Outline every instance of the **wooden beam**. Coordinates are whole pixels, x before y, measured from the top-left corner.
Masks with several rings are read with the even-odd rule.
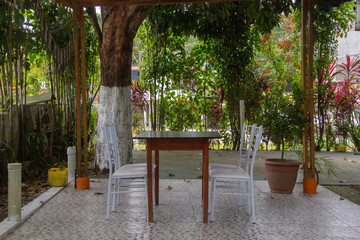
[[[233,2],[237,0],[56,0],[56,2],[60,2],[69,7],[78,6],[88,7],[99,6],[110,6],[131,5],[148,5],[169,4],[194,3],[216,2]]]

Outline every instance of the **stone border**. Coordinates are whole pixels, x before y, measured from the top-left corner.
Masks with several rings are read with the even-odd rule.
[[[71,181],[68,181],[70,182],[66,185],[62,187],[52,187],[48,190],[32,201],[26,205],[21,209],[21,217],[20,221],[11,221],[6,218],[6,219],[1,222],[0,223],[0,240],[7,236],[9,233],[26,220],[45,204],[47,202],[55,196],[66,187],[68,186]]]

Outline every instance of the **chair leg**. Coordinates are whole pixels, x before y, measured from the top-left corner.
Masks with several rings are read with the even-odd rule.
[[[118,179],[115,179],[114,182],[113,193],[112,208],[112,212],[115,212],[116,208],[116,199],[117,191],[118,183]]]
[[[213,180],[211,177],[210,182],[210,184],[209,188],[210,186],[209,197],[209,202],[208,213],[211,213],[212,211],[212,204],[213,198],[212,194],[214,190],[214,187]]]
[[[146,201],[147,211],[149,207],[148,202],[148,193],[147,180],[147,176],[144,177],[145,192],[146,197]]]
[[[116,199],[117,205],[120,205],[120,191],[121,183],[121,179],[118,179],[117,191],[118,193],[116,195]]]
[[[113,179],[109,178],[108,189],[107,204],[107,213],[106,217],[107,221],[109,218],[110,204],[111,190],[112,180]]]
[[[153,197],[153,206],[157,205],[156,204],[155,195],[155,176],[154,171],[152,175],[153,177],[152,186],[153,184],[152,189],[153,195],[152,193]],[[145,184],[147,184],[147,182],[145,179]]]
[[[252,213],[252,222],[254,223],[256,222],[255,213],[254,192],[254,186],[253,181],[250,182],[251,188],[251,197]]]
[[[251,214],[250,203],[251,198],[249,192],[250,194],[249,187],[249,183],[247,180],[246,185],[246,190],[247,202],[248,214]]]
[[[214,206],[215,200],[216,184],[216,179],[212,178],[211,181],[212,181],[212,185],[211,200],[212,198],[211,203],[211,210],[210,221],[214,221]]]
[[[242,185],[240,181],[239,183],[239,204],[241,207],[242,203]]]

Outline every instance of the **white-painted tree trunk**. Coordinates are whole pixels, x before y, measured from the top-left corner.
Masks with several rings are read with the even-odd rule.
[[[108,161],[104,146],[103,145],[103,139],[102,126],[107,123],[112,122],[116,123],[117,129],[117,133],[119,141],[119,148],[121,160],[122,164],[131,163],[132,159],[132,142],[131,119],[131,86],[121,87],[112,87],[100,86],[100,97],[98,109],[97,141],[96,162],[97,166],[101,169],[108,168]]]

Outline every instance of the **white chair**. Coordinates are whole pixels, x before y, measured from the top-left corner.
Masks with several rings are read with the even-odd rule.
[[[216,184],[220,182],[223,183],[230,183],[234,186],[222,186],[228,188],[234,188],[240,192],[217,192],[217,194],[236,195],[240,196],[245,195],[247,198],[247,203],[248,213],[252,215],[252,222],[256,221],[255,215],[254,196],[253,169],[257,150],[260,145],[263,129],[260,125],[260,127],[252,126],[251,131],[249,145],[247,149],[248,158],[246,158],[245,164],[245,168],[237,167],[217,167],[213,169],[210,173],[211,180],[210,193],[210,221],[214,221],[214,211],[216,188]],[[239,187],[242,182],[246,182],[246,188],[244,193],[240,187]]]
[[[239,160],[237,165],[224,164],[218,163],[210,163],[209,166],[209,172],[211,176],[211,171],[212,171],[217,168],[234,168],[241,167],[244,158],[244,167],[246,167],[246,163],[250,157],[248,149],[250,145],[248,144],[250,143],[251,131],[253,127],[256,127],[256,124],[252,125],[247,125],[244,123],[243,125],[241,138],[239,156]]]
[[[116,198],[118,205],[120,202],[120,193],[141,192],[145,190],[146,198],[146,203],[148,203],[147,184],[147,168],[146,163],[121,165],[120,155],[118,147],[118,139],[115,125],[113,123],[109,123],[102,127],[104,138],[104,142],[108,157],[109,169],[108,197],[107,200],[107,214],[106,219],[109,219],[110,205],[110,200],[111,194],[113,194],[112,211],[115,211],[115,206]],[[120,181],[124,179],[132,180],[125,182]],[[153,170],[154,172],[155,165],[153,165]],[[154,191],[152,196],[154,197]],[[139,188],[144,188],[140,190]]]

